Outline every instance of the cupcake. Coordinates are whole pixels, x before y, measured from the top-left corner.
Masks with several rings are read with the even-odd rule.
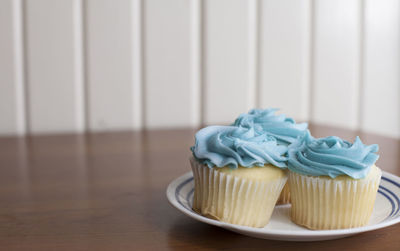
[[[316,230],[352,228],[366,225],[369,221],[373,208],[382,173],[375,163],[379,156],[374,153],[378,151],[378,145],[364,145],[358,137],[353,144],[334,136],[316,139],[307,132],[305,136],[289,147],[288,155],[289,183],[291,190],[291,218],[294,223]]]
[[[295,120],[282,114],[277,116],[275,113],[278,109],[270,108],[268,109],[251,109],[248,113],[242,114],[237,118],[233,124],[235,126],[239,126],[249,128],[253,127],[258,133],[264,133],[269,136],[273,137],[277,139],[278,144],[287,146],[293,143],[298,137],[303,135],[307,129],[308,125],[307,123],[300,123],[296,124]],[[284,188],[278,200],[277,204],[286,204],[290,202],[290,191],[289,184],[285,184]]]
[[[259,134],[252,128],[247,128],[232,126],[209,126],[197,132],[195,138],[195,145],[191,148],[193,155],[191,162],[194,178],[195,186],[193,204],[193,210],[207,217],[229,223],[253,227],[264,227],[268,222],[280,193],[287,180],[287,173],[281,168],[286,168],[287,155],[287,147],[277,143],[276,139],[265,134]]]

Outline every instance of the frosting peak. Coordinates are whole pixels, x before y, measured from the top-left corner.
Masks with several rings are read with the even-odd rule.
[[[375,144],[371,145],[364,145],[358,136],[356,138],[353,144],[338,137],[334,136],[316,139],[312,137],[308,130],[305,135],[289,147],[288,154],[289,155],[288,166],[289,170],[305,175],[318,176],[329,176],[332,178],[342,175],[346,175],[355,179],[366,178],[371,166],[375,163],[379,156],[374,152],[377,152],[379,147]]]
[[[294,142],[298,136],[302,135],[308,127],[307,123],[296,124],[294,120],[282,114],[276,116],[275,113],[278,109],[272,108],[267,109],[253,109],[246,113],[242,114],[237,118],[233,124],[235,126],[239,126],[248,128],[253,127],[257,132],[264,133],[277,139],[278,143],[288,145]]]
[[[287,153],[287,147],[282,145],[278,145],[276,139],[265,134],[259,134],[252,128],[248,128],[232,126],[209,126],[198,131],[195,136],[195,145],[191,149],[195,158],[209,167],[221,167],[228,166],[236,169],[239,165],[244,167],[263,166],[268,163],[281,168],[286,167],[287,157],[283,156]]]

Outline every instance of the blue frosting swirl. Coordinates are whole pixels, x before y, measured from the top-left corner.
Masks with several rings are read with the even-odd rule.
[[[358,179],[366,177],[371,167],[380,156],[374,153],[377,152],[379,147],[375,144],[371,145],[364,145],[358,136],[353,144],[338,137],[334,136],[316,139],[312,137],[308,130],[305,135],[289,147],[288,153],[289,157],[288,162],[288,168],[292,171],[303,175],[318,176],[328,176],[332,178],[342,175],[346,175],[356,179]]]
[[[231,126],[209,126],[198,131],[195,136],[195,145],[191,149],[195,158],[202,163],[211,168],[215,166],[220,167],[228,166],[231,168],[236,168],[239,166],[247,167],[262,166],[269,163],[280,168],[285,168],[287,159],[284,155],[287,155],[287,147],[283,145],[278,145],[276,139],[265,134],[259,134],[252,128],[247,128]]]
[[[307,123],[302,123],[296,124],[292,118],[287,117],[283,114],[279,115],[275,115],[275,112],[279,109],[270,108],[268,109],[251,109],[248,113],[242,114],[237,118],[233,124],[235,126],[247,127],[248,128],[253,127],[257,132],[264,133],[268,135],[276,138],[279,144],[289,145],[295,141],[297,137],[303,135],[307,129],[308,125]]]

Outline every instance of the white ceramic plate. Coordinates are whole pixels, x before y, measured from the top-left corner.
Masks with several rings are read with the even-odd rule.
[[[276,240],[299,241],[315,241],[335,239],[377,229],[383,228],[400,222],[400,178],[389,173],[383,172],[382,178],[375,204],[373,213],[369,224],[363,227],[339,230],[310,230],[299,226],[291,222],[289,214],[290,205],[286,205],[276,206],[269,223],[265,228],[258,228],[248,227],[226,223],[204,217],[198,214],[191,209],[194,189],[194,183],[191,171],[169,183],[167,190],[167,196],[170,203],[176,208],[185,214],[199,221],[224,228],[245,235],[260,238]]]

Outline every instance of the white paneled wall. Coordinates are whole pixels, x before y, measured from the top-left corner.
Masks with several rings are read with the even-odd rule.
[[[311,77],[311,82],[313,89],[311,115],[311,119],[316,122],[344,127],[357,128],[359,123],[358,118],[359,103],[360,51],[360,9],[360,0],[320,0],[315,2],[312,13],[313,19],[313,38],[312,59],[313,73]]]
[[[140,81],[141,71],[133,59],[141,57],[140,51],[134,50],[139,46],[141,29],[137,24],[140,20],[140,8],[139,1],[121,0],[116,1],[112,0],[87,0],[84,6],[86,17],[85,27],[86,41],[85,47],[86,51],[87,111],[87,126],[89,130],[116,130],[121,129],[140,128],[141,124],[140,108],[141,102],[134,102],[141,97]]]
[[[309,116],[309,94],[310,90],[309,86],[310,64],[309,60],[310,52],[310,0],[301,0],[297,1],[287,0],[275,1],[277,0],[266,0],[261,2],[260,11],[261,17],[260,28],[260,78],[260,87],[259,98],[261,107],[280,107],[285,113],[290,114],[301,120],[308,120]]]
[[[54,0],[37,0],[33,1],[25,1],[25,26],[26,70],[27,108],[29,132],[36,133],[50,132],[83,131],[84,127],[84,118],[82,52],[81,7],[79,0],[70,1]]]
[[[231,122],[240,113],[256,105],[255,100],[254,78],[251,78],[250,62],[256,58],[249,58],[253,55],[251,52],[253,45],[250,31],[251,15],[255,15],[257,11],[249,9],[253,7],[252,1],[244,0],[222,0],[218,1],[206,0],[203,7],[204,28],[203,32],[204,38],[204,94],[203,92],[204,121],[206,124]]]
[[[0,134],[13,134],[94,131],[149,128],[191,127],[205,124],[231,123],[238,114],[254,107],[278,107],[283,112],[299,120],[308,121],[400,137],[400,3],[396,0],[217,0],[34,0],[2,0],[0,4]]]
[[[365,23],[364,30],[365,42],[363,48],[364,57],[362,75],[363,80],[362,97],[362,120],[360,124],[362,129],[368,131],[372,131],[383,134],[395,135],[400,137],[400,43],[400,2],[397,0],[386,0],[382,1],[370,0],[365,1]]]
[[[23,54],[22,33],[22,14],[21,1],[5,0],[0,2],[0,88],[0,134],[24,134],[26,129],[24,80]]]
[[[191,15],[193,15],[191,5],[195,2],[184,0],[148,0],[143,2],[144,25],[143,42],[144,60],[143,64],[144,70],[144,79],[145,83],[144,88],[144,125],[149,128],[162,127],[178,127],[193,126],[199,121],[193,115],[196,99],[192,90],[195,87],[191,81],[191,26]]]

